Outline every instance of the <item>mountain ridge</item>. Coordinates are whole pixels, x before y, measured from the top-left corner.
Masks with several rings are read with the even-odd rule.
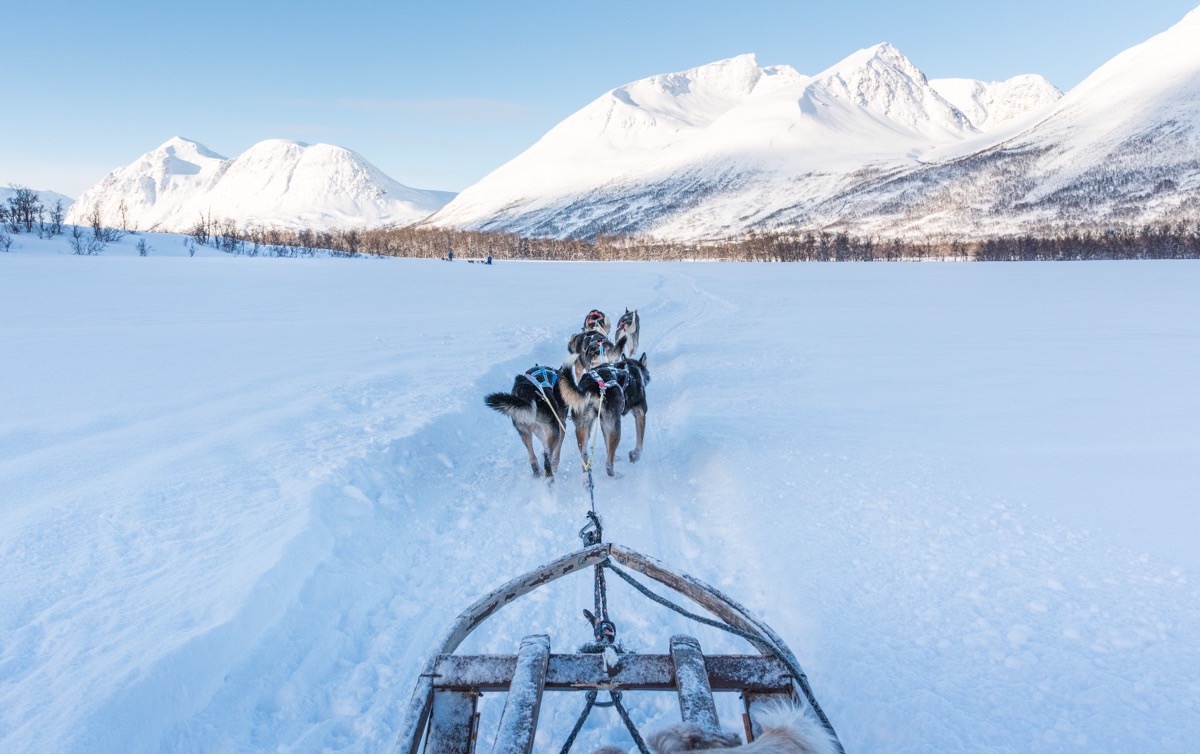
[[[68,213],[68,222],[86,225],[97,206],[104,225],[131,229],[186,232],[201,219],[228,220],[240,226],[257,225],[287,229],[331,230],[349,227],[374,227],[415,222],[444,205],[454,194],[414,189],[396,182],[358,154],[337,145],[305,143],[286,139],[269,139],[257,143],[233,158],[227,158],[194,141],[177,135],[123,167],[116,169],[81,195]]]
[[[1102,227],[1200,217],[1200,105],[1200,12],[1197,8],[1172,27],[1113,58],[1065,95],[1040,76],[1027,74],[999,82],[928,78],[906,56],[887,42],[859,50],[812,77],[786,67],[760,67],[753,56],[742,56],[678,73],[653,76],[614,89],[562,121],[535,144],[464,192],[424,222],[435,226],[563,237],[629,234],[675,241],[715,240],[757,231],[829,229],[901,237],[952,236],[966,238],[1051,230],[1069,224]],[[617,121],[621,150],[612,149],[613,137],[599,138],[577,127],[604,106],[625,116]],[[724,78],[699,74],[735,71],[722,99],[696,97]],[[694,102],[707,107],[689,119]]]

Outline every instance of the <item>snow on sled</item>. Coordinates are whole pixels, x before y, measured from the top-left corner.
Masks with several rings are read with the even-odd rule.
[[[566,754],[594,706],[615,707],[641,753],[649,751],[621,702],[622,690],[676,691],[682,720],[714,731],[719,728],[713,691],[740,692],[744,705],[743,721],[748,742],[760,731],[758,718],[783,702],[802,708],[836,751],[843,751],[835,732],[812,693],[808,681],[795,656],[775,632],[733,600],[695,578],[674,571],[658,561],[616,544],[600,542],[598,519],[593,538],[584,535],[585,548],[545,564],[487,594],[459,615],[418,679],[399,738],[398,754],[474,754],[478,730],[477,699],[484,692],[507,692],[491,754],[530,754],[544,691],[584,693],[583,711],[573,730],[554,734]],[[455,655],[462,641],[499,609],[539,587],[591,566],[596,582],[596,612],[583,611],[592,624],[597,641],[572,654],[552,654],[549,635],[524,636],[515,655]],[[730,632],[748,641],[759,654],[705,655],[695,637],[672,636],[667,654],[624,653],[614,642],[615,626],[608,621],[604,571],[615,574],[650,599],[698,621]],[[694,615],[650,590],[625,568],[670,588],[711,613],[715,618]]]

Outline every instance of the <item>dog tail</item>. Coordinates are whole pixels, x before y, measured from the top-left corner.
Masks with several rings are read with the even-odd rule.
[[[535,407],[528,401],[523,400],[509,393],[493,393],[485,396],[484,401],[487,406],[511,418],[531,415],[536,413]]]
[[[820,721],[803,707],[786,702],[767,706],[754,716],[763,731],[755,739],[756,743],[767,738],[775,739],[781,743],[791,744],[790,750],[800,754],[837,754],[840,750],[828,731]]]

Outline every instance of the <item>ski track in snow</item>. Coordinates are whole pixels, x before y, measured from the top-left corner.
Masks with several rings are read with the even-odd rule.
[[[576,547],[589,501],[570,432],[557,481],[532,479],[512,425],[480,401],[534,363],[557,364],[588,308],[639,307],[651,376],[645,456],[631,465],[632,421],[626,424],[615,480],[598,474],[594,491],[609,541],[620,542],[709,582],[760,615],[791,645],[848,751],[1188,751],[1200,737],[1197,709],[1200,611],[1189,570],[980,485],[965,455],[896,440],[912,406],[899,404],[873,433],[872,411],[897,396],[858,373],[849,387],[830,382],[829,365],[864,347],[896,369],[887,378],[904,381],[913,349],[889,351],[888,316],[920,326],[922,273],[978,287],[977,269],[910,266],[499,265],[495,268],[402,262],[365,277],[349,261],[282,265],[281,300],[320,301],[324,285],[359,285],[364,315],[348,318],[339,307],[359,301],[345,294],[299,319],[295,343],[268,346],[279,330],[262,328],[268,359],[244,369],[245,352],[230,357],[225,381],[149,394],[150,401],[40,430],[0,424],[0,472],[23,496],[3,512],[0,675],[0,749],[7,751],[390,751],[419,668],[454,617],[484,591]],[[526,634],[548,632],[560,653],[591,638],[580,610],[593,602],[590,572],[541,589],[489,619],[460,652],[512,652]],[[661,653],[674,633],[693,633],[708,650],[746,651],[741,641],[656,607],[610,577],[610,609],[625,646]],[[574,694],[547,698],[535,746],[539,752],[557,751],[583,703]],[[645,730],[678,713],[671,694],[629,693],[632,718]],[[631,745],[611,710],[596,710],[575,746]],[[504,695],[485,696],[480,747],[488,746]],[[718,708],[726,728],[739,729],[737,699],[723,694]],[[246,317],[272,317],[271,292],[256,291]],[[207,269],[205,282],[231,286],[245,268]],[[858,287],[881,297],[859,313]],[[787,277],[760,295],[767,269]],[[934,296],[971,298],[931,284]],[[831,333],[823,316],[849,318]],[[152,299],[147,317],[171,310]],[[967,314],[963,334],[984,320]],[[870,391],[854,406],[855,386]]]

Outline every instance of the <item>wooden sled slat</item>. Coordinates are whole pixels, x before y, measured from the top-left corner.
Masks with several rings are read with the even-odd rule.
[[[596,654],[550,654],[544,689],[558,691],[589,689],[655,690],[673,690],[675,670],[671,655],[624,654],[616,674],[610,675],[606,672],[601,655]],[[718,655],[704,658],[709,685],[713,691],[747,691],[787,693],[791,686],[791,677],[786,666],[776,658],[756,655]],[[511,682],[516,663],[515,655],[440,655],[434,664],[433,687],[437,689],[487,692],[507,689]]]
[[[434,692],[430,726],[423,754],[470,754],[472,746],[474,722],[477,696],[475,692],[438,690]]]
[[[696,724],[706,729],[719,730],[718,718],[706,667],[705,659],[698,640],[693,637],[681,635],[671,637],[670,650],[676,678],[682,721]]]
[[[545,681],[550,649],[550,636],[542,634],[527,636],[522,640],[518,651],[512,680],[499,725],[493,754],[529,754],[532,747]]]

